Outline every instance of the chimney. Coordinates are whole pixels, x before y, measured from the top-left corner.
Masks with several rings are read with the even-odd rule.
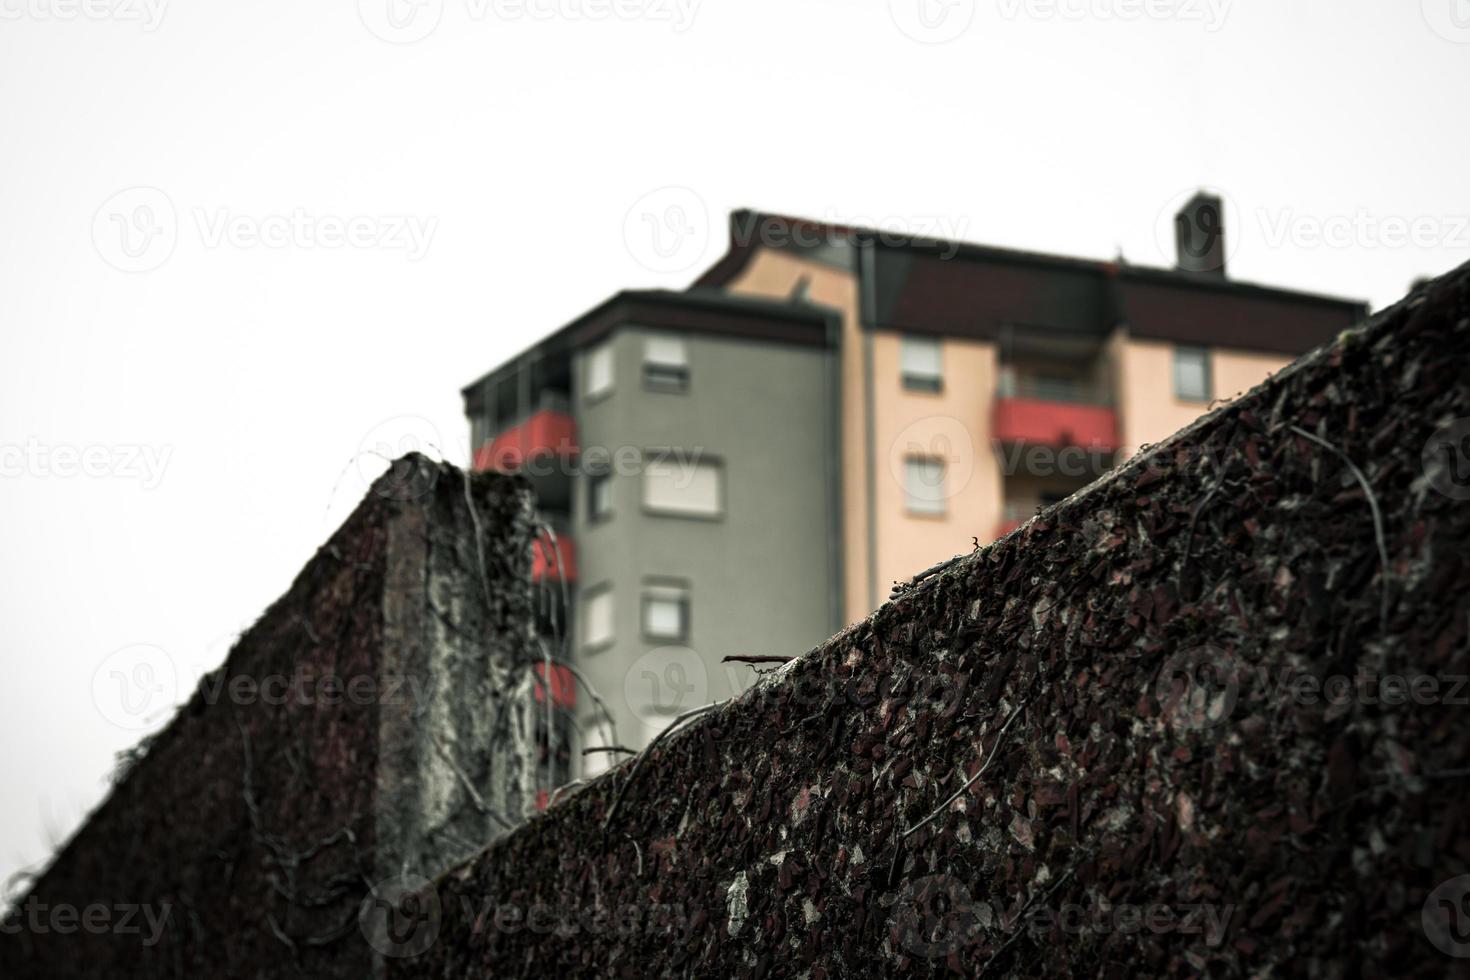
[[[1182,271],[1210,274],[1224,278],[1226,261],[1223,201],[1220,197],[1201,191],[1184,204],[1175,217],[1177,267]]]

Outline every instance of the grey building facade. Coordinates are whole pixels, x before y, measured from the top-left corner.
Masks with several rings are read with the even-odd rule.
[[[738,694],[753,681],[752,667],[721,662],[730,655],[800,653],[842,626],[838,434],[840,399],[835,316],[813,307],[694,293],[621,293],[464,391],[482,468],[522,469],[537,487],[542,520],[555,531],[557,547],[538,541],[537,575],[549,595],[547,628],[564,639],[555,655],[567,672],[549,686],[557,709],[566,715],[568,773],[596,773],[617,759],[616,753],[580,752],[615,742],[638,749],[683,711]],[[563,584],[570,609],[560,608]]]

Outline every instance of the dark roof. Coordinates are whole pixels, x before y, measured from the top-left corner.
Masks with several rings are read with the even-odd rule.
[[[727,334],[749,339],[791,343],[806,346],[826,346],[834,340],[836,315],[831,309],[811,304],[732,295],[697,287],[685,292],[665,290],[622,290],[462,389],[465,394],[500,374],[513,370],[516,363],[530,353],[551,358],[578,349],[604,336],[624,324],[708,334]]]
[[[1366,303],[1232,280],[1212,275],[930,239],[904,238],[888,232],[821,223],[807,219],[740,210],[730,216],[730,250],[695,283],[700,288],[720,288],[738,276],[759,247],[797,248],[844,239],[871,244],[876,282],[864,318],[867,327],[994,339],[1007,327],[1041,329],[1102,335],[1126,321],[1132,336],[1288,354],[1303,353],[1367,317]]]

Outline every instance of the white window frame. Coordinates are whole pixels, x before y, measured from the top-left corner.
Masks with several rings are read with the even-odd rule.
[[[584,369],[584,399],[589,401],[602,398],[611,393],[615,385],[615,362],[612,344],[609,339],[589,348],[586,354]]]
[[[947,512],[947,495],[944,488],[947,471],[946,461],[939,457],[909,456],[904,459],[904,488],[907,514],[927,517],[944,516]],[[937,469],[937,480],[929,479]],[[927,484],[922,488],[915,485],[920,483]]]
[[[683,337],[668,335],[651,335],[644,338],[642,369],[643,380],[646,388],[657,391],[680,392],[687,390],[690,376],[687,343]]]
[[[579,610],[582,629],[583,648],[587,650],[599,650],[612,645],[616,638],[616,618],[613,588],[608,585],[595,587],[583,592]],[[605,609],[606,629],[600,633],[593,633],[602,609]],[[605,607],[601,606],[594,608],[594,603],[606,603]]]
[[[587,512],[589,523],[601,523],[611,518],[614,513],[613,499],[612,472],[597,472],[588,474],[587,482],[588,506]],[[606,509],[598,509],[598,498],[599,488],[605,488],[606,496]]]
[[[904,335],[900,342],[900,370],[903,387],[907,390],[934,393],[943,392],[943,343],[941,338],[917,335]]]
[[[1173,354],[1172,372],[1174,396],[1180,400],[1192,402],[1209,402],[1212,398],[1212,362],[1210,350],[1205,347],[1186,345],[1176,345]],[[1198,355],[1201,388],[1198,392],[1186,391],[1183,374],[1186,356]]]
[[[687,644],[690,631],[690,599],[688,586],[669,584],[644,584],[640,610],[640,625],[644,639],[657,642],[680,644]],[[672,606],[678,619],[677,626],[670,632],[651,627],[650,612],[654,604],[667,604]]]
[[[723,519],[726,507],[725,468],[722,460],[709,457],[692,458],[677,452],[647,451],[644,457],[642,499],[644,511],[652,515],[712,520]],[[687,501],[670,500],[666,497],[654,500],[650,491],[659,486],[662,474],[669,471],[674,480],[688,479],[691,485],[703,477],[713,483],[714,506],[700,506]],[[675,486],[674,490],[689,489]],[[693,475],[688,474],[692,467]]]

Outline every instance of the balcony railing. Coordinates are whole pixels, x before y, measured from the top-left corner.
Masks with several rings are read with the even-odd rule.
[[[519,469],[531,458],[545,456],[567,459],[575,457],[579,450],[576,425],[573,417],[565,412],[548,409],[541,409],[519,424],[506,429],[479,447],[475,456],[474,465],[477,470],[495,469],[508,471]]]
[[[547,535],[538,535],[533,544],[533,561],[532,576],[533,582],[550,581],[562,581],[573,583],[577,581],[577,549],[575,540],[567,533],[558,528],[554,548]]]
[[[997,392],[999,398],[1018,398],[1041,401],[1100,406],[1111,406],[1112,394],[1104,385],[1058,377],[1016,375],[1009,371],[1002,371],[998,379]]]

